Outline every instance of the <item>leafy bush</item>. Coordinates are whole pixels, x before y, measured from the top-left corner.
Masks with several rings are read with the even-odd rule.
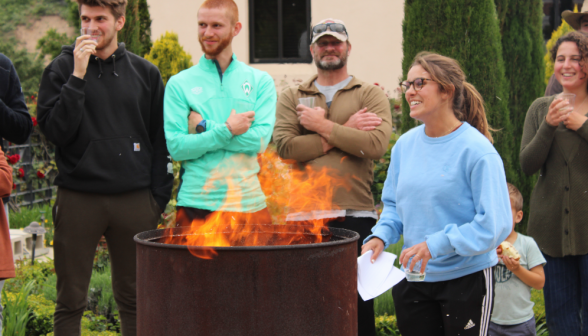
[[[397,325],[396,316],[384,314],[384,315],[376,317],[376,336],[399,336],[401,335]]]
[[[53,316],[55,309],[55,305],[54,301],[48,300],[42,295],[30,295],[28,299],[28,306],[31,311],[31,317],[27,324],[27,336],[42,336],[53,331]]]
[[[178,35],[172,32],[165,32],[153,45],[149,54],[145,55],[145,59],[157,66],[160,71],[164,84],[166,84],[170,77],[185,69],[189,68],[193,65],[192,60],[192,56],[184,51],[183,47],[179,44]]]
[[[21,261],[17,259],[16,266],[16,277],[11,279],[6,280],[4,288],[7,291],[15,293],[19,292],[25,285],[32,281],[35,281],[37,285],[32,289],[34,294],[39,294],[38,285],[44,283],[48,277],[55,273],[53,261],[42,262],[38,262],[33,265],[30,264],[30,260]]]
[[[59,34],[55,28],[50,28],[45,34],[42,38],[38,40],[36,48],[40,51],[41,56],[45,56],[47,55],[52,59],[58,56],[61,52],[63,45],[67,45],[72,44],[76,39],[68,37],[66,33]]]

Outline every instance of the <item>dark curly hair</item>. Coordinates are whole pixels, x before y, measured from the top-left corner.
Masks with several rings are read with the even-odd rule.
[[[559,38],[556,42],[554,46],[550,51],[551,57],[553,62],[555,62],[557,55],[558,50],[561,44],[565,42],[574,42],[577,46],[581,54],[581,65],[588,60],[588,37],[583,33],[577,31],[573,31],[566,34]]]

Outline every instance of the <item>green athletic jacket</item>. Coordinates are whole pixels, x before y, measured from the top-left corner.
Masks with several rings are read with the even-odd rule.
[[[255,212],[266,208],[265,197],[261,189],[257,175],[260,169],[257,159],[257,153],[263,152],[269,143],[275,122],[276,92],[273,79],[265,72],[253,68],[239,61],[233,56],[233,60],[225,72],[221,73],[217,60],[208,60],[203,55],[198,64],[170,78],[165,90],[164,107],[164,127],[168,150],[175,161],[182,161],[181,181],[177,205],[215,211],[246,212]],[[255,111],[255,121],[246,133],[233,137],[225,124],[230,114],[232,108],[238,112]],[[190,111],[197,111],[207,122],[206,131],[200,134],[188,134],[188,118]]]

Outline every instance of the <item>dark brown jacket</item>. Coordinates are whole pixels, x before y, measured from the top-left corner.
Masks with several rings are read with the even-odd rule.
[[[276,113],[276,124],[274,130],[273,139],[277,146],[280,158],[298,160],[301,171],[308,165],[316,170],[326,167],[338,169],[340,177],[346,177],[350,191],[343,188],[336,189],[332,200],[338,209],[361,210],[374,210],[374,203],[371,191],[371,185],[373,181],[373,160],[381,158],[387,150],[392,130],[391,113],[389,101],[381,89],[361,81],[354,77],[347,86],[336,93],[330,107],[327,107],[325,96],[314,85],[317,75],[299,86],[286,89],[279,95]],[[315,105],[326,110],[326,118],[335,123],[328,143],[334,146],[327,154],[323,153],[320,135],[304,128],[299,122],[296,111],[297,102],[300,97],[315,97]],[[382,118],[382,123],[374,131],[363,131],[342,126],[355,113],[365,107]]]
[[[12,245],[10,239],[9,229],[3,204],[0,199],[0,280],[15,277],[15,271],[12,250]],[[8,164],[2,151],[0,148],[0,198],[9,196],[12,190],[13,183],[12,174],[12,169]]]
[[[561,257],[569,255],[584,255],[588,253],[588,122],[584,123],[577,131],[569,130],[562,124],[556,127],[549,125],[545,120],[548,109],[555,96],[537,98],[528,110],[525,121],[520,154],[521,167],[528,176],[539,171],[539,176],[531,197],[528,230],[528,235],[535,239],[543,253],[553,257]]]

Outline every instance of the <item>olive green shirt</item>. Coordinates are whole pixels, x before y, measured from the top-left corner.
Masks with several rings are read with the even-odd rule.
[[[291,87],[285,90],[279,95],[276,112],[276,121],[273,138],[281,158],[297,161],[297,169],[304,171],[309,167],[318,172],[324,167],[334,169],[329,173],[338,176],[338,181],[345,180],[345,186],[337,187],[333,192],[333,208],[324,210],[342,209],[347,210],[374,211],[375,207],[370,187],[373,181],[373,160],[379,159],[387,152],[392,130],[392,120],[389,100],[380,88],[362,81],[354,77],[346,86],[335,94],[329,108],[324,96],[315,85],[316,75],[296,87]],[[304,128],[299,122],[296,108],[300,97],[315,97],[315,105],[324,109],[326,118],[334,122],[333,128],[328,141],[334,148],[324,154],[320,135]],[[343,126],[352,115],[364,107],[382,119],[382,123],[371,131],[358,130]]]
[[[571,255],[583,255],[588,253],[588,122],[586,122],[576,131],[568,129],[562,123],[556,127],[549,125],[545,120],[549,106],[556,96],[538,98],[531,106],[526,115],[520,153],[520,161],[522,169],[529,176],[539,171],[539,176],[531,197],[528,230],[527,234],[534,238],[542,252],[552,257],[561,257]]]

